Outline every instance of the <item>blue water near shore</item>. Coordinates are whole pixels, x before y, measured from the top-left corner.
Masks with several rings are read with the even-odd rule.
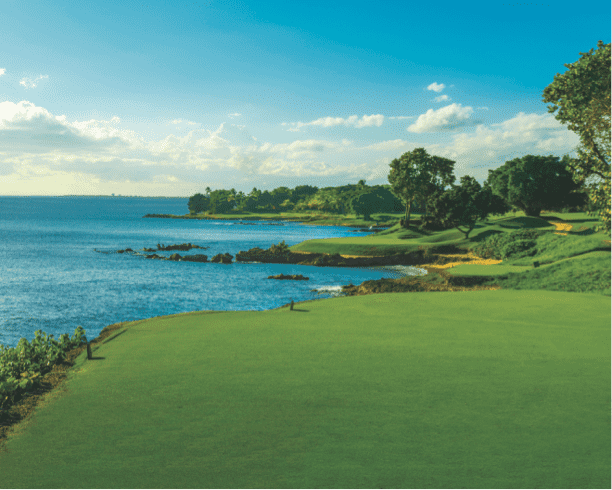
[[[242,263],[224,264],[159,261],[126,254],[106,253],[129,247],[136,250],[162,243],[168,245],[188,242],[210,248],[204,251],[195,249],[180,255],[204,253],[210,258],[218,253],[232,254],[255,247],[266,248],[283,240],[290,246],[308,239],[368,235],[354,232],[345,227],[315,226],[286,223],[280,226],[268,221],[248,226],[229,221],[181,220],[143,217],[146,213],[169,214],[186,214],[187,199],[108,197],[0,197],[0,344],[13,348],[23,336],[30,341],[39,329],[58,338],[61,333],[73,334],[78,324],[84,328],[89,339],[95,338],[105,326],[115,323],[197,310],[264,310],[278,307],[289,302],[328,297],[338,293],[341,285],[386,277],[398,277],[395,272],[369,268],[337,268],[273,264]],[[279,281],[266,279],[270,274],[304,274],[310,281]]]

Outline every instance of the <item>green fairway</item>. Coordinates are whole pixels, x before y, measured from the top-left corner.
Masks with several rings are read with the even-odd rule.
[[[561,292],[497,290],[480,292],[387,294],[338,298],[296,304],[296,308],[254,312],[202,312],[135,322],[115,338],[99,345],[90,361],[81,355],[63,390],[53,391],[8,441],[0,457],[0,479],[3,488],[365,488],[610,488],[610,296]]]

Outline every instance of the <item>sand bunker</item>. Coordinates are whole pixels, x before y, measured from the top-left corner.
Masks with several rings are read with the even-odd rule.
[[[451,268],[457,265],[468,264],[493,265],[500,264],[503,260],[485,259],[481,258],[477,256],[472,253],[464,254],[445,255],[441,254],[437,257],[443,257],[447,259],[456,259],[455,261],[449,262],[445,264],[430,264],[422,265],[419,267],[430,267],[440,269],[444,269]]]
[[[555,230],[554,234],[567,236],[567,232],[571,230],[572,229],[572,225],[565,223],[559,222],[555,222],[557,223],[554,223],[556,231]]]

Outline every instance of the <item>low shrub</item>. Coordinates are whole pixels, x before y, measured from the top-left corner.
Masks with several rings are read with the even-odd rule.
[[[35,337],[30,344],[25,338],[21,338],[16,348],[8,348],[0,343],[0,409],[11,405],[20,399],[23,393],[30,389],[37,387],[41,376],[50,371],[54,365],[63,362],[68,351],[87,341],[84,329],[79,325],[71,339],[68,334],[62,334],[59,341],[55,340],[53,335],[48,335],[39,330],[35,332]]]
[[[527,256],[531,256],[535,255],[537,251],[535,247],[537,242],[530,240],[517,240],[506,244],[502,247],[501,252],[502,259],[515,258],[519,258]]]
[[[471,252],[478,256],[483,258],[499,260],[511,258],[518,258],[528,256],[532,256],[536,254],[536,244],[537,238],[545,233],[534,229],[522,229],[509,233],[502,233],[489,236],[470,249]]]

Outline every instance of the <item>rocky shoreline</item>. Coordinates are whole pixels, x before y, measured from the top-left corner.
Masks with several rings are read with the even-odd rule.
[[[475,258],[454,246],[437,247],[436,252],[422,248],[415,251],[383,256],[345,256],[338,254],[295,252],[289,251],[286,246],[277,245],[265,250],[258,247],[238,252],[235,257],[235,262],[289,264],[328,267],[363,267],[393,270],[405,276],[395,279],[382,279],[365,281],[359,285],[350,284],[342,286],[342,294],[348,296],[392,292],[416,292],[485,290],[500,289],[497,285],[491,284],[491,276],[453,276],[447,271],[448,265],[471,261]],[[208,256],[201,254],[180,256],[177,252],[167,257],[156,254],[144,254],[129,248],[115,252],[143,256],[147,259],[194,262],[208,262]],[[188,244],[164,246],[158,244],[158,250],[169,250],[198,248],[203,249],[208,248]],[[230,253],[215,255],[209,262],[231,264],[234,258]],[[299,275],[281,275],[269,276],[268,279],[281,279],[304,280],[309,279]],[[408,273],[408,267],[421,268],[422,274],[416,275]],[[142,251],[154,251],[146,248]]]

